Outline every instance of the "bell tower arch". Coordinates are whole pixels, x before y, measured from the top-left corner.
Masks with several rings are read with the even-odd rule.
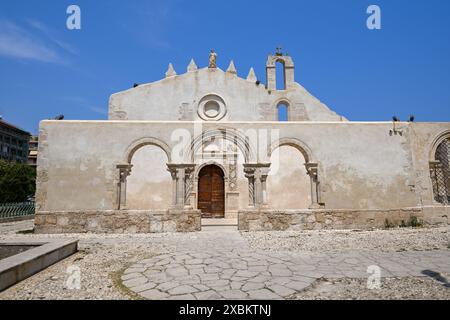
[[[266,65],[267,90],[277,90],[277,86],[276,71],[277,63],[280,63],[284,71],[284,90],[286,90],[293,86],[295,81],[294,76],[294,62],[290,56],[281,52],[281,48],[277,48],[275,55],[269,54]]]

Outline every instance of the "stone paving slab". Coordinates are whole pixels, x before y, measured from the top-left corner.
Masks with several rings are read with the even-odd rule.
[[[122,276],[123,284],[140,296],[147,299],[199,299],[203,300],[214,299],[284,299],[309,287],[319,278],[368,278],[367,268],[373,264],[381,268],[381,277],[393,277],[424,276],[424,270],[446,273],[450,272],[450,250],[441,250],[413,252],[373,253],[355,251],[347,253],[295,253],[255,251],[250,248],[238,231],[225,230],[221,232],[201,232],[191,236],[189,240],[179,244],[174,252],[153,257],[139,262],[129,267]]]

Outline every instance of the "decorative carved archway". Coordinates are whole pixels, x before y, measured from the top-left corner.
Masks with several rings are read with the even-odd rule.
[[[229,128],[223,128],[221,129],[215,129],[206,131],[201,134],[192,140],[187,149],[184,153],[185,157],[185,162],[194,163],[196,154],[205,142],[214,139],[223,139],[229,141],[233,143],[239,148],[243,155],[245,163],[254,162],[256,158],[256,154],[252,146],[248,137],[244,134],[238,130]]]

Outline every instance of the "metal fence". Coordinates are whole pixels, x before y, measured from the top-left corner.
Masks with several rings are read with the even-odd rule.
[[[33,215],[35,214],[35,203],[33,202],[24,202],[20,203],[8,203],[0,204],[0,220],[12,218],[23,217]]]

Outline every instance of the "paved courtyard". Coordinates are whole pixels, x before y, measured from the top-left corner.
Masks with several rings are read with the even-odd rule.
[[[450,271],[450,250],[437,250],[422,252],[369,253],[370,252],[312,253],[272,252],[251,249],[238,231],[230,231],[214,232],[198,233],[198,238],[193,241],[180,244],[176,252],[160,255],[140,261],[126,269],[122,278],[124,285],[142,297],[149,299],[284,299],[304,290],[320,279],[359,278],[367,279],[371,275],[367,272],[369,266],[379,266],[382,277],[388,278],[399,277],[421,277],[433,274]]]
[[[99,235],[95,234],[51,235],[56,238],[80,238],[78,253],[54,265],[40,273],[0,293],[0,299],[379,299],[450,299],[450,285],[448,281],[450,272],[449,227],[433,229],[409,229],[366,231],[325,231],[242,233],[228,228],[215,228],[197,233],[179,234],[149,234]],[[3,225],[0,239],[38,238],[42,236],[22,233],[33,227],[32,222]],[[372,290],[367,289],[368,266],[379,266],[381,273],[381,288]],[[73,291],[67,287],[68,269],[71,265],[79,267],[81,272],[81,288]]]

